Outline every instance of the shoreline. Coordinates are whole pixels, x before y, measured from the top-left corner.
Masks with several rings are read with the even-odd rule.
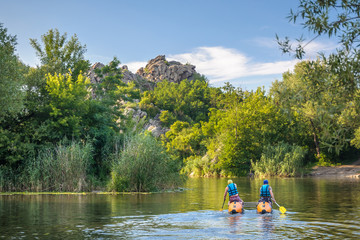
[[[353,178],[360,179],[360,159],[355,162],[351,164],[336,166],[324,167],[326,166],[317,166],[313,167],[311,173],[307,174],[307,176],[314,177],[338,178]]]

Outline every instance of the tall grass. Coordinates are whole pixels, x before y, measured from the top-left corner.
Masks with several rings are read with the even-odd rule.
[[[76,191],[74,192],[90,190],[90,180],[87,174],[92,160],[92,156],[93,148],[91,143],[69,142],[65,140],[53,146],[41,150],[36,157],[25,158],[24,161],[23,167],[19,168],[6,166],[0,166],[0,191]]]
[[[173,188],[181,184],[181,177],[179,173],[179,164],[168,155],[160,142],[150,135],[142,133],[131,137],[130,139],[125,140],[123,151],[120,151],[114,155],[114,160],[111,173],[111,180],[108,186],[110,191],[118,191],[141,192],[157,191],[170,188]]]
[[[251,167],[254,172],[255,176],[261,176],[259,177],[268,176],[293,176],[297,175],[301,173],[303,169],[303,161],[307,153],[305,149],[299,146],[292,145],[282,142],[274,146],[269,145],[264,148],[263,152],[259,161],[255,162],[251,161]]]
[[[191,156],[184,160],[184,165],[181,171],[184,174],[188,175],[192,177],[216,177],[220,175],[219,170],[215,168],[214,159],[211,159],[209,155],[206,155],[202,157],[200,156]]]
[[[92,146],[89,142],[84,144],[74,141],[68,144],[59,143],[53,148],[48,148],[41,151],[37,157],[27,162],[25,170],[28,180],[28,186],[30,191],[83,191],[88,189],[88,183],[87,174],[92,158]]]

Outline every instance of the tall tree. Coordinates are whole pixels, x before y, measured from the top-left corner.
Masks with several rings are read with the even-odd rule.
[[[0,89],[0,120],[6,116],[10,114],[17,114],[21,109],[23,105],[23,92],[21,91],[21,87],[23,83],[22,63],[20,62],[15,54],[16,38],[15,36],[12,36],[7,33],[7,29],[0,22]]]
[[[74,34],[67,42],[67,33],[62,34],[56,29],[50,29],[47,33],[41,36],[41,45],[37,39],[30,39],[30,44],[35,50],[37,55],[40,59],[41,64],[46,68],[47,72],[52,74],[59,73],[66,74],[70,68],[73,73],[75,77],[82,71],[87,70],[89,66],[89,62],[84,60],[84,54],[86,51],[86,45],[81,45],[76,34]]]
[[[351,87],[352,83],[340,78],[345,74],[338,74],[342,71],[352,71],[340,64],[338,68],[334,68],[334,61],[345,63],[345,60],[338,60],[339,55],[333,55],[334,59],[329,59],[326,61],[304,61],[296,65],[293,73],[288,72],[283,75],[283,82],[276,81],[272,86],[271,91],[275,101],[280,105],[283,111],[291,113],[308,126],[309,132],[312,136],[317,156],[320,157],[321,151],[327,155],[338,155],[347,148],[351,139],[353,128],[352,124],[356,124],[357,116],[349,117],[349,112],[354,113],[352,104],[357,88]]]
[[[236,176],[247,174],[250,169],[250,160],[257,161],[260,157],[264,146],[268,144],[274,144],[287,138],[288,132],[288,121],[281,113],[278,107],[273,103],[272,99],[266,96],[264,90],[258,88],[256,92],[245,92],[243,100],[233,105],[225,111],[212,111],[211,114],[215,114],[215,117],[210,116],[211,124],[215,131],[215,137],[208,142],[208,153],[213,153],[211,158],[218,159],[217,168],[224,170],[227,174],[238,175]],[[206,133],[212,132],[207,129]]]
[[[290,52],[295,53],[296,58],[301,58],[305,55],[304,47],[310,42],[320,36],[327,35],[330,37],[338,37],[340,42],[346,51],[350,51],[358,48],[360,41],[360,4],[359,0],[299,0],[299,4],[296,10],[291,10],[288,17],[289,21],[294,22],[294,23],[302,20],[301,24],[308,30],[314,34],[314,38],[307,42],[301,37],[298,41],[296,48],[292,48],[289,37],[287,37],[283,40],[281,40],[277,37],[278,42],[281,48],[284,53]]]

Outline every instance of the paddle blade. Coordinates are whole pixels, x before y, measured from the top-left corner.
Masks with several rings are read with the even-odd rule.
[[[287,211],[282,205],[279,209],[281,213],[285,213]]]

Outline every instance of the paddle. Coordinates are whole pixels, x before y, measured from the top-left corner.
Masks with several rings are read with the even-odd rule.
[[[281,213],[285,213],[287,211],[283,206],[279,206],[280,205],[276,202],[275,202],[277,206],[278,206],[280,211]]]
[[[222,205],[222,209],[221,207],[220,211],[224,210],[223,209],[223,207],[226,199],[225,197]]]

